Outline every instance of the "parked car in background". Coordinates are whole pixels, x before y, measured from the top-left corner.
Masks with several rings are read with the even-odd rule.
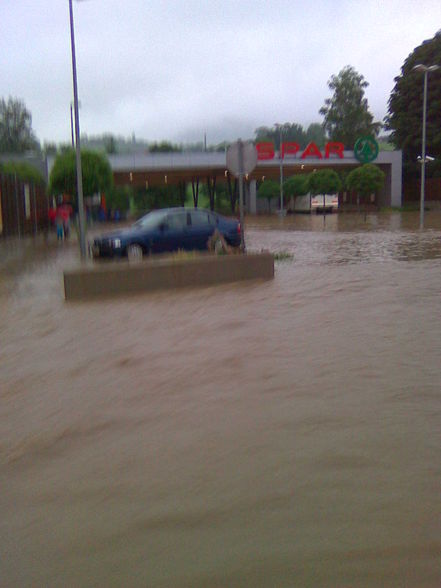
[[[241,241],[241,225],[236,219],[229,219],[209,210],[193,208],[171,208],[152,211],[141,218],[130,227],[109,233],[95,238],[91,246],[93,257],[127,257],[132,260],[139,259],[148,254],[180,250],[207,250],[208,241],[216,229],[223,237],[228,245],[235,247],[239,246]]]

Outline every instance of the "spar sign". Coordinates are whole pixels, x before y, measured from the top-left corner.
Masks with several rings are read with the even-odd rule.
[[[310,142],[300,155],[300,145],[296,142],[284,142],[281,146],[281,158],[283,159],[288,156],[293,157],[299,157],[299,153],[301,159],[309,158],[328,159],[332,156],[342,159],[344,158],[344,144],[340,142],[328,142],[325,146],[324,152],[323,154],[314,142]],[[258,160],[270,160],[275,158],[275,150],[273,142],[262,142],[256,144]]]
[[[281,144],[281,149],[279,155],[282,159],[289,157],[304,159],[311,158],[319,159],[344,158],[344,144],[340,142],[327,142],[322,153],[314,142],[310,142],[302,152],[300,146],[297,142],[285,142]],[[373,161],[378,155],[379,149],[378,144],[373,137],[362,137],[356,141],[354,148],[354,157],[362,163]],[[256,144],[258,160],[270,160],[275,158],[275,148],[273,142],[261,142]]]

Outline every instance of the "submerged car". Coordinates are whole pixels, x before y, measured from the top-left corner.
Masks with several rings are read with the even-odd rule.
[[[147,214],[134,223],[131,227],[100,236],[94,239],[92,246],[92,253],[94,257],[127,257],[131,259],[140,259],[145,255],[180,250],[206,250],[210,238],[216,230],[222,235],[228,245],[235,247],[239,246],[241,241],[241,225],[236,219],[229,219],[209,210],[192,208],[170,208],[153,211]]]

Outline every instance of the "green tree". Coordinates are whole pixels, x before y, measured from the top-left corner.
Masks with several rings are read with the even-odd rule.
[[[113,174],[109,163],[105,155],[94,151],[82,150],[81,155],[82,174],[83,184],[83,192],[84,196],[90,196],[99,192],[106,192],[113,184]],[[74,149],[66,149],[56,157],[50,176],[50,192],[54,194],[65,193],[71,195],[75,204],[77,200],[76,155]]]
[[[369,84],[352,66],[346,66],[337,75],[333,75],[328,82],[329,89],[333,91],[333,96],[325,100],[324,106],[320,109],[319,113],[324,116],[324,127],[332,141],[340,141],[348,148],[352,149],[357,138],[364,135],[377,136],[382,124],[373,121],[373,116],[369,111],[367,99],[364,97],[365,89]]]
[[[266,198],[268,202],[268,212],[271,212],[271,200],[279,196],[280,194],[280,187],[279,183],[273,180],[266,180],[260,184],[256,195],[260,198]]]
[[[318,123],[311,123],[308,127],[306,131],[306,143],[314,142],[319,148],[323,148],[326,142],[326,134],[322,124]]]
[[[226,182],[217,182],[215,192],[215,210],[223,214],[231,214],[230,197],[229,198],[228,187]]]
[[[308,177],[308,183],[309,191],[314,195],[323,195],[323,210],[324,216],[326,207],[325,205],[326,197],[325,199],[326,194],[336,194],[342,189],[342,182],[340,176],[334,170],[328,169],[323,169],[312,173]]]
[[[255,132],[255,141],[258,142],[266,141],[273,142],[277,151],[280,147],[280,132],[282,132],[282,142],[295,142],[299,143],[301,147],[305,147],[307,142],[305,132],[303,128],[299,123],[286,123],[269,127],[263,126],[256,129]]]
[[[328,169],[323,169],[313,173],[308,176],[308,184],[309,190],[313,195],[324,194],[336,194],[342,189],[342,183],[340,177],[334,170]]]
[[[308,180],[308,176],[304,174],[298,174],[290,177],[283,183],[284,189],[284,194],[288,197],[294,197],[294,207],[295,205],[295,198],[298,196],[302,196],[307,194],[309,190]]]
[[[433,38],[425,41],[412,52],[406,59],[401,69],[401,74],[395,78],[395,85],[390,96],[388,106],[388,114],[385,119],[385,127],[392,131],[391,139],[398,148],[402,149],[405,163],[414,162],[413,173],[419,173],[419,166],[416,162],[417,155],[421,155],[422,131],[423,90],[423,73],[412,70],[416,64],[433,65],[441,65],[441,29]],[[428,74],[426,132],[427,152],[438,159],[441,159],[441,70]],[[426,167],[428,175],[437,167],[430,165]]]
[[[44,184],[45,180],[43,176],[38,169],[28,163],[24,162],[17,162],[12,161],[4,163],[0,163],[0,172],[6,174],[14,175],[16,174],[18,178],[24,181],[28,181],[33,182],[37,184]]]
[[[365,200],[371,194],[378,192],[384,186],[385,175],[383,171],[377,166],[373,164],[365,164],[356,168],[349,173],[346,179],[347,189],[356,191],[360,195],[364,196]]]
[[[45,156],[55,156],[57,153],[58,149],[56,143],[52,142],[45,142],[43,146],[43,152]]]
[[[179,152],[183,150],[179,147],[180,146],[175,145],[170,142],[166,141],[164,141],[157,143],[153,143],[149,145],[149,152],[153,153],[162,152]]]
[[[117,152],[117,148],[116,141],[113,135],[109,135],[106,139],[105,145],[105,149],[107,154],[116,154]]]
[[[106,198],[106,202],[107,208],[114,210],[118,210],[123,213],[129,210],[131,197],[133,196],[133,191],[131,187],[127,186],[112,186],[105,194]]]
[[[181,205],[181,200],[178,186],[172,185],[163,185],[159,186],[150,186],[147,190],[141,188],[136,190],[134,195],[133,202],[136,213],[143,213],[153,209],[172,207]]]
[[[39,149],[39,144],[32,130],[32,118],[31,113],[27,110],[23,101],[15,98],[9,97],[7,102],[4,98],[0,98],[0,152],[7,153],[22,153],[28,150],[34,149]]]

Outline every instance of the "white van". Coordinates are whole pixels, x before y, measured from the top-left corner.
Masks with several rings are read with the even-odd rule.
[[[294,212],[302,212],[306,213],[319,212],[337,212],[339,207],[338,194],[313,195],[309,194],[302,196],[298,196],[294,199]]]

